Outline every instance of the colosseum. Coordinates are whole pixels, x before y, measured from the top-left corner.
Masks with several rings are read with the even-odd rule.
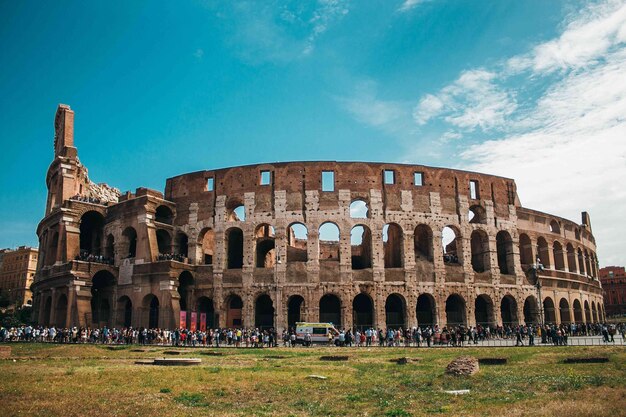
[[[338,328],[443,325],[596,322],[605,318],[595,243],[588,214],[583,211],[581,224],[521,206],[513,179],[465,171],[404,164],[323,161],[277,163],[242,166],[184,174],[166,180],[164,193],[142,187],[124,194],[108,185],[90,182],[86,168],[79,161],[73,135],[74,112],[67,105],[59,105],[55,117],[54,157],[46,176],[48,194],[45,215],[37,227],[41,254],[33,287],[34,313],[39,323],[62,326],[207,327],[252,327],[284,329],[299,321],[333,322]]]

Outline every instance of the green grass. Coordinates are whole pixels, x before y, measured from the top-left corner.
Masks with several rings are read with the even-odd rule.
[[[463,349],[339,349],[334,348],[292,349],[220,349],[222,356],[201,355],[214,349],[188,349],[180,356],[202,358],[202,365],[195,367],[159,367],[134,364],[135,360],[159,357],[172,348],[146,347],[146,352],[132,352],[129,348],[111,350],[101,346],[12,344],[12,359],[0,361],[0,400],[3,416],[31,415],[36,416],[132,415],[137,416],[341,416],[363,415],[384,416],[460,415],[467,416],[595,416],[599,410],[609,410],[607,415],[626,415],[626,349],[619,347],[570,347]],[[454,358],[461,355],[508,358],[507,365],[482,365],[479,373],[472,377],[455,377],[444,374],[445,366]],[[611,361],[606,364],[562,364],[564,359],[572,356],[607,356]],[[350,356],[348,362],[324,362],[319,356],[339,353]],[[469,395],[452,396],[444,390],[470,389]],[[389,360],[400,357],[412,358],[407,365],[397,365]],[[325,380],[306,378],[312,374],[327,376]]]

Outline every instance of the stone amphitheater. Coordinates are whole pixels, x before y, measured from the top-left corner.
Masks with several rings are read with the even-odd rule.
[[[528,323],[598,322],[605,318],[595,245],[589,215],[583,211],[580,223],[520,206],[515,180],[479,173],[417,165],[328,161],[273,163],[194,172],[167,179],[164,193],[144,188],[123,194],[108,185],[91,183],[86,169],[79,161],[73,135],[74,112],[67,105],[59,105],[55,119],[54,158],[47,172],[48,197],[45,214],[38,227],[40,258],[33,289],[35,317],[39,323],[63,326],[124,326],[160,328],[252,327],[284,329],[299,321],[331,322],[341,328],[431,325],[493,325]]]

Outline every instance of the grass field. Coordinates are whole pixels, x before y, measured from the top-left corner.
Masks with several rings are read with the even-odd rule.
[[[136,360],[166,356],[162,352],[172,348],[146,347],[144,352],[133,352],[137,347],[121,347],[111,350],[104,346],[13,344],[11,359],[0,361],[0,416],[204,416],[208,415],[267,416],[419,416],[432,414],[474,416],[626,416],[626,350],[622,347],[566,347],[466,349],[381,349],[295,348],[234,350],[220,349],[221,356],[206,355],[216,349],[180,349],[185,357],[200,357],[203,365],[192,367],[160,367],[134,364]],[[444,374],[445,366],[459,355],[508,358],[507,365],[481,365],[480,373],[471,377],[455,377]],[[606,356],[611,362],[602,364],[563,364],[566,357]],[[327,362],[319,360],[321,355],[349,355],[347,362]],[[470,394],[455,396],[443,391],[470,388]],[[404,366],[390,361],[401,356],[414,359]],[[326,380],[306,378],[312,374],[326,376]]]

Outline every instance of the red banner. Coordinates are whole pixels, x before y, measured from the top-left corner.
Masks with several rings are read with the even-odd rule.
[[[206,313],[200,313],[200,330],[204,332],[205,330],[206,332]]]
[[[191,332],[195,332],[197,327],[197,313],[195,312],[191,312],[191,316],[190,329]]]
[[[186,329],[186,324],[187,312],[185,311],[180,311],[180,316],[179,327],[185,329]]]

